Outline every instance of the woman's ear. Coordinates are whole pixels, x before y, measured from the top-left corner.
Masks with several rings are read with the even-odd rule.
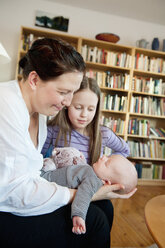
[[[35,90],[37,86],[38,80],[39,82],[39,77],[36,71],[31,71],[29,74],[28,78],[29,80],[29,84],[32,90]]]

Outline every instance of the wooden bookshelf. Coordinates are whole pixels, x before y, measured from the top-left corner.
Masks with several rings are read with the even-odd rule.
[[[143,122],[143,120],[149,123],[150,127],[157,129],[161,128],[165,129],[165,53],[163,52],[150,50],[127,46],[120,45],[112,43],[65,34],[61,32],[55,32],[47,29],[35,28],[21,27],[20,39],[18,51],[18,62],[23,55],[25,55],[33,40],[42,37],[47,37],[52,38],[57,37],[62,39],[73,45],[82,55],[86,63],[87,71],[87,75],[96,79],[100,87],[102,94],[102,105],[101,114],[102,122],[105,121],[108,126],[115,130],[116,134],[122,137],[126,141],[132,141],[144,143],[154,141],[162,144],[165,143],[165,136],[160,137],[156,136],[151,133],[146,134],[134,133],[130,133],[130,124],[133,119]],[[164,151],[161,158],[141,157],[134,157],[130,156],[130,160],[135,163],[147,162],[155,163],[161,166],[165,166],[165,151]],[[149,107],[150,109],[143,113],[142,111],[135,111],[131,105],[134,98],[136,99],[136,102],[143,100],[145,108]],[[150,180],[148,179],[139,179],[139,184],[158,185],[165,185],[165,180],[157,179]],[[21,72],[17,65],[16,72],[16,78],[21,79]],[[152,113],[155,108],[155,114]],[[143,131],[145,130],[146,126],[144,126]],[[144,106],[142,106],[142,110],[144,110]]]

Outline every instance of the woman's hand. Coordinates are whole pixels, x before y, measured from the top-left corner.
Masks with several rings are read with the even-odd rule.
[[[70,189],[69,187],[70,194],[70,198],[68,203],[72,203],[73,199],[74,201],[75,195],[77,191],[76,189]]]
[[[136,191],[138,189],[136,188],[129,193],[125,194],[121,194],[117,192],[114,192],[125,188],[124,187],[124,186],[120,184],[114,184],[112,185],[104,185],[96,192],[92,198],[92,201],[94,201],[108,199],[108,200],[117,198],[126,199],[130,198]]]

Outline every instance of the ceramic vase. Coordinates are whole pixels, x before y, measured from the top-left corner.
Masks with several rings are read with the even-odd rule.
[[[159,50],[159,39],[158,38],[154,38],[152,42],[152,50]]]

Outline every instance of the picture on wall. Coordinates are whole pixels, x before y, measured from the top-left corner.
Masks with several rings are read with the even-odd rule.
[[[53,29],[61,31],[68,32],[69,19],[62,16],[60,16],[53,14],[41,11],[36,11],[36,15],[35,24],[37,26],[46,28]]]

